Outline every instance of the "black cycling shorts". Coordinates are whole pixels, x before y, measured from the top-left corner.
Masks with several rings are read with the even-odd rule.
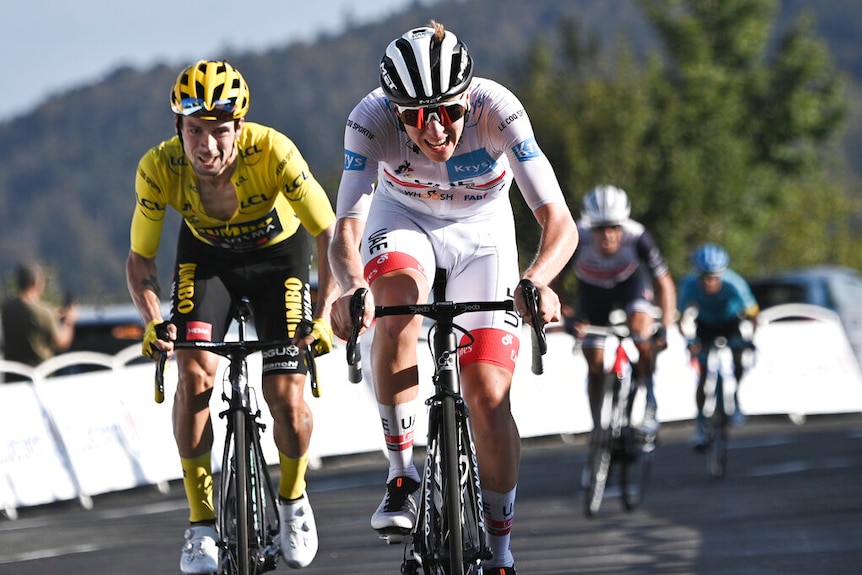
[[[642,270],[638,270],[625,280],[609,288],[599,287],[583,281],[579,281],[576,317],[577,321],[586,321],[595,326],[609,326],[609,317],[611,312],[616,309],[622,309],[628,315],[635,311],[648,311],[652,308],[653,296],[651,285],[646,279]]]
[[[232,301],[246,296],[251,303],[254,328],[260,340],[283,340],[292,338],[302,321],[309,325],[312,319],[312,307],[309,284],[311,254],[309,234],[301,226],[294,235],[276,245],[245,252],[232,252],[211,246],[195,238],[186,225],[181,223],[171,295],[172,307],[171,321],[178,327],[178,341],[200,340],[223,341],[232,318]],[[264,354],[263,374],[280,373],[306,373],[307,369],[297,347],[291,345],[273,349]]]

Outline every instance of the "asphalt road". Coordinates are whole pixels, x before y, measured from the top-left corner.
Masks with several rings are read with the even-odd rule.
[[[550,437],[525,441],[512,546],[520,575],[607,574],[753,575],[758,574],[862,574],[862,415],[811,417],[804,425],[794,425],[784,417],[755,418],[733,432],[727,477],[719,480],[708,477],[703,459],[686,445],[693,428],[686,423],[663,426],[651,485],[643,506],[634,512],[624,512],[620,500],[609,494],[596,518],[585,519],[579,477],[586,450],[583,436]],[[181,485],[175,483],[167,495],[150,488],[95,497],[92,511],[71,502],[21,510],[17,520],[0,519],[0,575],[33,575],[176,574],[187,512]],[[305,574],[399,574],[402,547],[382,544],[368,525],[370,516],[382,496],[386,465],[381,453],[327,460],[309,474],[309,492],[319,526],[320,552]],[[276,574],[291,571],[281,564]]]

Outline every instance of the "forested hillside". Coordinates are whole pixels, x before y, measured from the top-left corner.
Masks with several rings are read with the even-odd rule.
[[[196,55],[202,58],[228,58],[243,72],[251,87],[250,120],[272,125],[295,140],[334,201],[342,163],[343,124],[352,106],[376,84],[377,64],[387,43],[401,32],[435,17],[468,43],[478,74],[500,80],[525,99],[545,150],[553,158],[554,127],[536,119],[553,113],[529,103],[537,100],[530,90],[533,48],[542,44],[560,59],[568,47],[561,29],[578,30],[595,76],[606,77],[619,69],[621,53],[632,52],[634,69],[647,70],[650,55],[659,54],[667,47],[643,9],[654,0],[529,0],[442,0],[430,5],[418,4],[379,23],[353,27],[342,34],[320,38],[312,43],[295,43],[263,54],[225,53]],[[145,150],[174,133],[167,94],[181,66],[164,65],[146,69],[118,68],[102,81],[57,96],[26,115],[0,125],[0,275],[8,276],[17,261],[36,257],[47,263],[82,301],[128,301],[124,278],[124,263],[128,248],[128,227],[134,200],[133,182],[136,163]],[[792,26],[803,11],[810,11],[814,20],[812,33],[823,40],[844,80],[849,102],[861,100],[862,45],[857,36],[862,27],[862,5],[840,0],[783,0],[774,22],[773,35]],[[850,105],[842,122],[841,139],[831,149],[832,164],[824,168],[830,182],[850,197],[856,197],[862,168],[862,111]],[[163,284],[167,284],[177,219],[169,219],[159,260]],[[655,220],[661,217],[660,210],[640,206],[636,215]],[[681,272],[685,259],[673,251],[672,267]],[[571,190],[570,205],[574,208],[582,190]],[[797,264],[788,255],[786,261],[772,261],[772,266]],[[582,161],[590,162],[590,149],[581,149]]]

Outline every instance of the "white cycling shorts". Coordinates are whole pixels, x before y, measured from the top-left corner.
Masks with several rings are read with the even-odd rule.
[[[404,207],[375,197],[366,225],[361,249],[366,279],[370,285],[379,277],[396,270],[411,269],[423,274],[429,286],[433,284],[436,267],[448,270],[447,299],[455,302],[511,300],[520,277],[513,219],[507,218],[477,222],[453,222],[424,214],[406,213]],[[519,350],[520,319],[514,311],[464,313],[455,319],[455,323],[471,333],[475,339],[473,344],[459,351],[462,365],[480,361],[501,365],[513,372]],[[465,344],[470,338],[462,337],[460,343]]]

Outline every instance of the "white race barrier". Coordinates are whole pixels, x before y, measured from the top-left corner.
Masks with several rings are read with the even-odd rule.
[[[171,403],[176,383],[176,366],[168,370],[165,403],[153,403],[153,364],[126,365],[138,356],[138,344],[114,356],[110,362],[87,355],[85,363],[101,365],[107,369],[60,376],[50,375],[70,366],[63,356],[38,369],[0,361],[0,370],[26,375],[33,381],[0,385],[0,508],[13,518],[16,508],[78,498],[86,505],[92,495],[177,479],[182,476],[171,428]],[[757,348],[756,361],[743,382],[739,401],[748,415],[787,414],[799,421],[809,414],[862,412],[862,374],[838,319],[823,309],[771,309],[764,313],[754,339]],[[586,392],[586,365],[580,353],[573,353],[573,338],[561,332],[549,333],[544,375],[536,376],[529,369],[529,332],[525,330],[512,396],[513,413],[523,437],[587,432],[591,427]],[[359,384],[348,383],[344,347],[338,343],[332,353],[317,360],[322,397],[314,398],[306,388],[306,399],[315,414],[310,456],[316,458],[385,450],[376,403],[370,382],[370,334],[363,339],[365,381]],[[668,349],[658,356],[656,387],[660,419],[667,422],[694,418],[695,373],[691,370],[682,335],[671,329]],[[215,437],[213,464],[219,469],[225,423],[217,415],[224,407],[220,381],[211,400]],[[272,438],[272,421],[260,391],[257,399],[267,428],[262,442],[268,462],[277,463],[277,454]],[[430,396],[430,360],[425,341],[420,342],[420,399]],[[426,411],[421,409],[416,425],[417,443],[422,444],[427,423]],[[259,380],[259,355],[250,358],[251,381]],[[781,320],[782,310],[795,319]],[[605,358],[613,357],[609,347]]]

